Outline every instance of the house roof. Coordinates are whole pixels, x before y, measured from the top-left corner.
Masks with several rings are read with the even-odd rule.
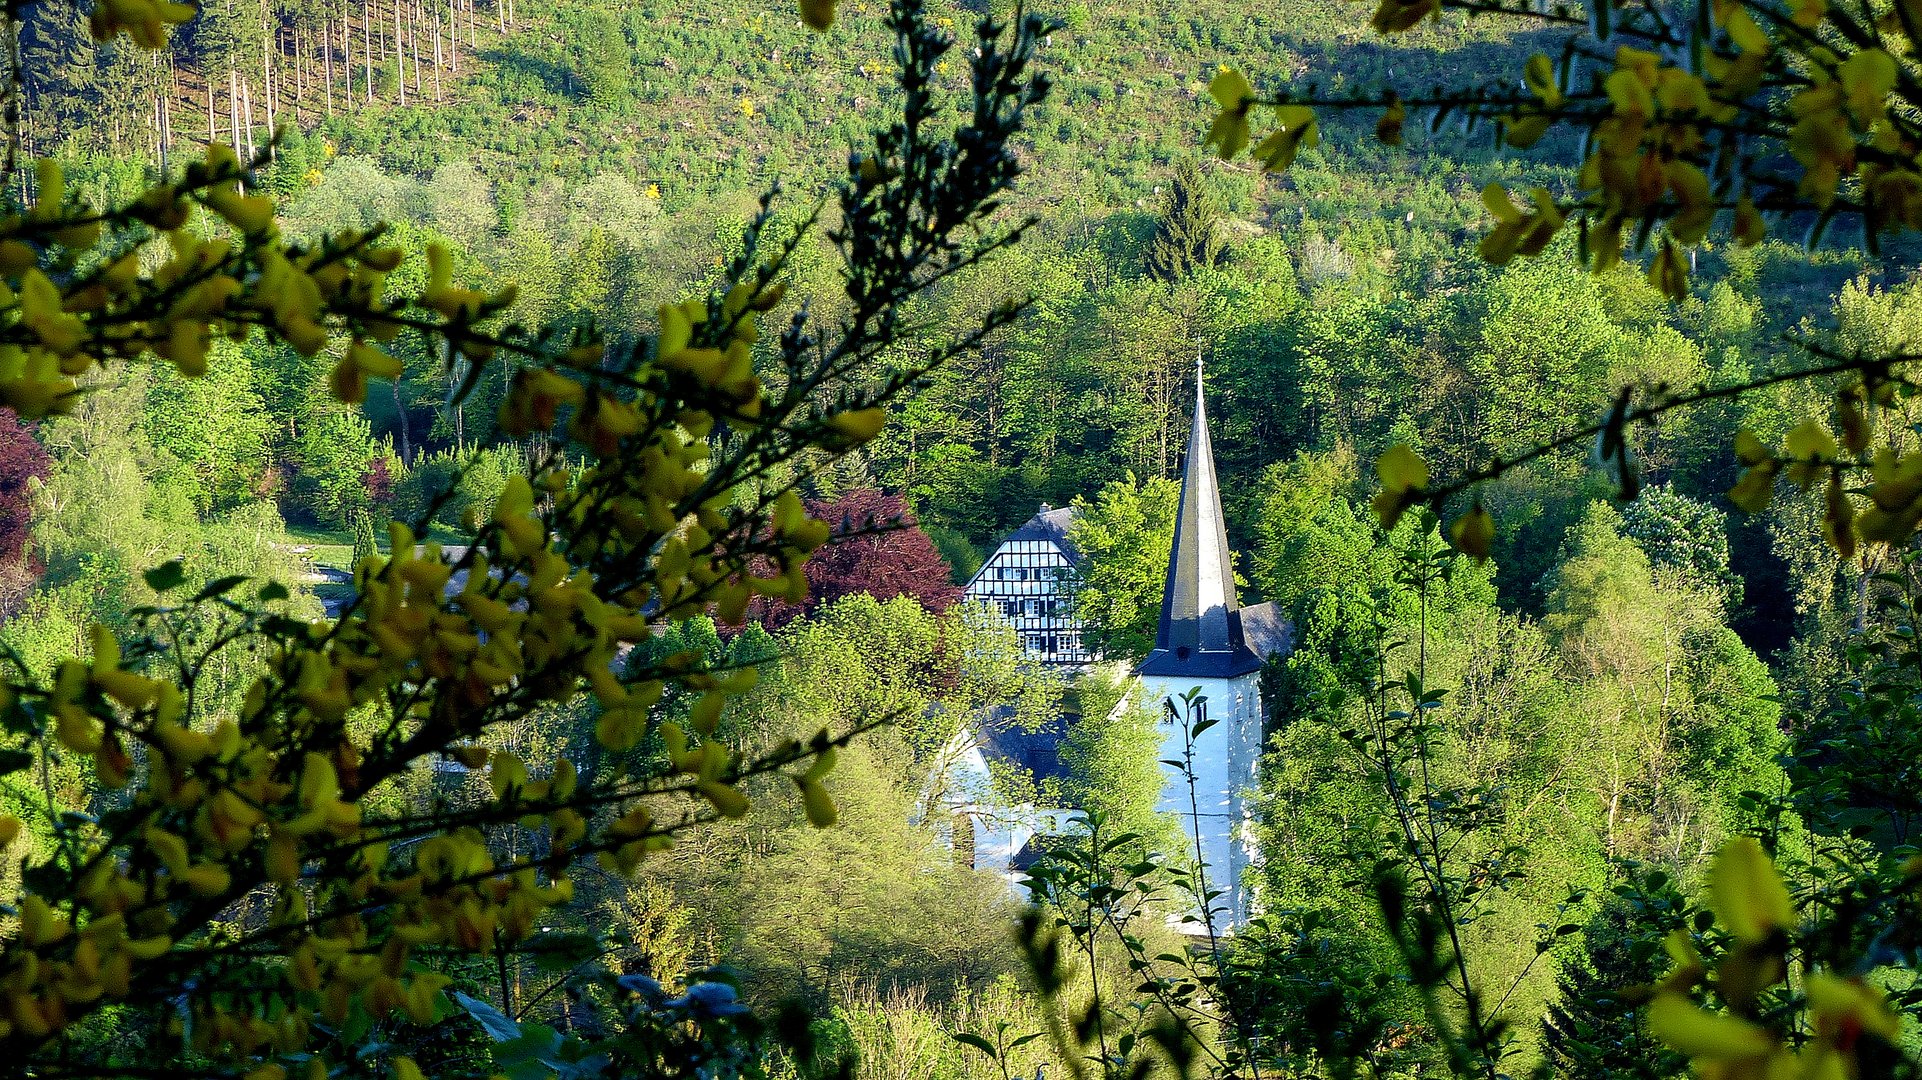
[[[1018,766],[1031,775],[1037,784],[1065,778],[1068,771],[1061,761],[1059,751],[1061,741],[1077,717],[1065,715],[1052,717],[1031,732],[1017,722],[1012,706],[1001,705],[991,710],[974,725],[975,738],[988,761]]]
[[[1287,656],[1292,650],[1292,625],[1272,601],[1241,608],[1240,613],[1245,642],[1249,648],[1264,661],[1277,656]]]
[[[1071,561],[1080,563],[1081,557],[1068,538],[1068,531],[1075,518],[1076,512],[1073,507],[1053,508],[1044,503],[1037,514],[1005,538],[1002,543],[1013,541],[1049,541],[1061,548]]]
[[[1227,678],[1258,670],[1264,661],[1247,643],[1237,597],[1206,412],[1202,371],[1197,362],[1195,409],[1185,464],[1175,535],[1170,555],[1155,648],[1137,669],[1143,675]]]

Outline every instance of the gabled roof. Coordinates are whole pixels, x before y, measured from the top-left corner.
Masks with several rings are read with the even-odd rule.
[[[1196,401],[1184,471],[1180,504],[1167,575],[1155,648],[1137,669],[1143,675],[1227,678],[1258,670],[1264,661],[1247,643],[1237,598],[1206,413],[1202,373],[1197,363]]]
[[[1265,602],[1240,609],[1240,613],[1245,641],[1251,650],[1264,661],[1275,656],[1285,656],[1292,652],[1292,625],[1274,602]]]
[[[1045,502],[1037,514],[1002,540],[1003,544],[1010,541],[1048,541],[1061,548],[1072,562],[1080,563],[1080,555],[1068,539],[1068,531],[1074,520],[1076,511],[1071,507],[1051,508]]]
[[[1065,778],[1067,770],[1059,758],[1060,745],[1075,717],[1065,715],[1052,717],[1033,731],[1025,730],[1017,720],[1012,706],[1001,705],[989,710],[975,725],[974,734],[986,759],[1017,766],[1032,776],[1037,784]]]

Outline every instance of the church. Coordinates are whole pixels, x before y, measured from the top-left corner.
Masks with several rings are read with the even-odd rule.
[[[1239,605],[1198,366],[1193,420],[1183,468],[1181,495],[1154,648],[1132,671],[1133,701],[1160,713],[1163,784],[1159,809],[1180,819],[1184,835],[1197,840],[1206,888],[1219,891],[1217,918],[1231,929],[1246,922],[1253,908],[1245,879],[1255,857],[1249,806],[1266,719],[1259,690],[1260,673],[1270,660],[1288,654],[1292,629],[1272,604]],[[991,777],[997,763],[1037,773],[1050,768],[1048,743],[1067,728],[1035,733],[1010,732],[988,715],[956,734],[936,783],[952,820],[952,844],[975,867],[1002,872],[1015,881],[1035,856],[1036,841],[1066,827],[1072,808],[1006,805],[994,797]],[[1003,541],[967,586],[967,600],[983,604],[1012,623],[1028,656],[1071,677],[1102,659],[1087,648],[1070,604],[1079,556],[1067,537],[1073,511],[1043,506],[1039,514]],[[1201,728],[1192,745],[1193,780],[1166,762],[1189,760],[1189,731]],[[1192,707],[1181,704],[1190,691],[1197,693]]]

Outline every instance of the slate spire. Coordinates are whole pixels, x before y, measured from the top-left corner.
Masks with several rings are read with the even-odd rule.
[[[1263,662],[1245,642],[1206,416],[1201,360],[1197,358],[1196,403],[1185,463],[1180,506],[1166,579],[1156,646],[1138,670],[1143,675],[1227,678],[1258,670]]]

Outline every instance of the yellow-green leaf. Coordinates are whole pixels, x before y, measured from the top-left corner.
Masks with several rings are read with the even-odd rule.
[[[1720,923],[1743,944],[1755,944],[1763,941],[1776,931],[1791,928],[1795,921],[1795,913],[1786,887],[1759,843],[1754,837],[1738,836],[1726,843],[1711,865],[1708,876],[1711,904]]]
[[[1674,1049],[1698,1062],[1718,1062],[1748,1060],[1767,1056],[1776,1045],[1766,1030],[1746,1020],[1705,1010],[1680,993],[1664,992],[1656,995],[1646,1011],[1649,1031]]]
[[[1834,458],[1838,451],[1836,441],[1822,424],[1811,419],[1794,428],[1785,438],[1785,448],[1789,457],[1798,460],[1829,460]]]
[[[1425,490],[1429,481],[1428,469],[1424,461],[1406,444],[1398,443],[1385,452],[1377,462],[1377,473],[1385,491],[1399,493],[1403,492]]]
[[[1451,530],[1453,542],[1457,549],[1479,561],[1484,560],[1488,557],[1494,536],[1493,519],[1479,503],[1457,519]]]

